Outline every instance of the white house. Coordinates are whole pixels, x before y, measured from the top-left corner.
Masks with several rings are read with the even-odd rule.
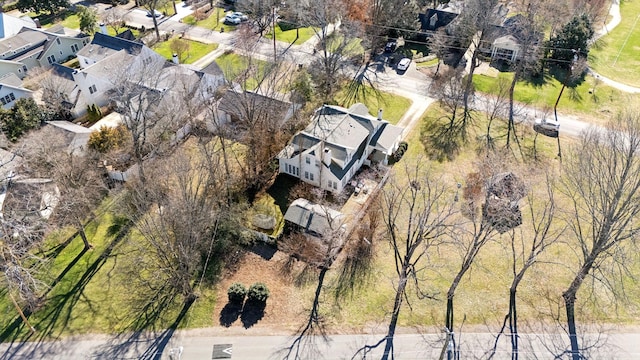
[[[303,181],[331,192],[340,193],[359,169],[364,165],[379,162],[386,164],[387,160],[397,149],[404,128],[393,125],[382,119],[382,109],[377,118],[370,115],[365,105],[361,104],[355,104],[348,109],[337,106],[325,105],[316,111],[310,124],[302,131],[296,134],[287,146],[278,154],[279,166],[279,172],[291,175]]]
[[[32,91],[27,89],[22,86],[22,82],[16,75],[12,73],[8,73],[0,78],[0,103],[4,109],[8,109],[12,108],[16,100],[27,97],[32,97]]]
[[[513,62],[517,59],[520,54],[521,50],[521,46],[518,41],[514,36],[510,35],[506,35],[498,38],[493,41],[491,48],[491,58],[498,60],[507,60]]]
[[[16,34],[24,27],[33,28],[37,27],[35,22],[28,16],[24,16],[19,18],[9,15],[3,12],[0,15],[0,39],[10,37]]]
[[[0,40],[0,61],[5,61],[0,66],[0,76],[12,71],[20,78],[25,78],[27,70],[37,67],[49,68],[54,64],[63,62],[72,57],[89,42],[89,37],[82,35],[71,36],[63,33],[55,33],[56,29],[44,30],[24,27],[18,33],[11,37]]]

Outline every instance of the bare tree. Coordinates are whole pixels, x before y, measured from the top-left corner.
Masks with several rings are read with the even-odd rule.
[[[160,39],[160,35],[158,25],[158,18],[155,13],[158,13],[158,9],[161,8],[169,3],[169,0],[137,0],[137,3],[148,11],[148,14],[150,14],[153,21],[154,27],[155,32],[158,40]]]
[[[517,303],[517,295],[518,287],[524,278],[528,270],[540,262],[541,255],[550,247],[557,243],[563,234],[564,229],[556,224],[558,218],[555,197],[555,185],[553,177],[548,172],[545,179],[540,179],[545,191],[536,192],[532,188],[528,195],[528,213],[532,234],[531,238],[521,230],[511,230],[509,244],[511,252],[511,270],[513,278],[509,290],[509,309],[488,358],[495,356],[499,339],[508,324],[509,334],[511,340],[512,360],[518,360],[520,351],[519,344]]]
[[[496,24],[501,22],[497,0],[472,0],[466,2],[462,12],[456,25],[454,35],[460,39],[465,47],[469,44],[468,54],[470,51],[470,57],[466,59],[469,71],[465,81],[462,103],[463,109],[461,123],[462,136],[466,137],[466,125],[472,121],[472,109],[470,105],[473,94],[473,78],[475,70],[479,65],[479,56],[482,50],[482,43]]]
[[[61,227],[70,225],[77,229],[86,249],[92,247],[85,233],[85,223],[91,219],[92,213],[106,194],[108,189],[94,160],[83,154],[70,148],[62,134],[48,125],[40,131],[29,134],[19,146],[22,155],[29,168],[28,174],[36,178],[50,178],[56,185],[60,193],[52,212],[51,221]],[[41,141],[44,137],[48,141]]]
[[[576,297],[586,279],[590,276],[594,277],[610,290],[615,292],[611,285],[616,282],[615,274],[624,273],[627,265],[619,257],[625,251],[618,251],[625,243],[636,239],[640,230],[637,219],[640,214],[640,126],[640,116],[637,109],[627,109],[612,122],[609,130],[598,130],[593,128],[582,134],[580,142],[571,153],[572,155],[564,166],[563,191],[571,205],[568,222],[568,227],[576,242],[578,261],[575,276],[563,294],[565,304],[571,356],[575,360],[582,359],[583,348],[578,342],[578,330],[575,317]],[[606,272],[613,266],[617,271]]]
[[[320,95],[325,102],[331,100],[338,87],[339,79],[342,71],[350,58],[356,56],[354,45],[354,39],[361,31],[360,24],[353,22],[341,22],[340,19],[346,10],[344,2],[339,0],[324,0],[320,1],[309,1],[303,10],[304,25],[312,27],[318,40],[318,54],[309,68],[313,80],[319,88]]]
[[[146,182],[144,166],[144,159],[161,143],[166,132],[177,124],[167,120],[169,116],[179,115],[179,112],[170,112],[166,107],[171,106],[164,101],[174,83],[175,78],[167,78],[163,72],[165,60],[151,57],[114,74],[112,82],[113,87],[110,91],[111,98],[115,105],[115,110],[122,115],[123,122],[131,134],[133,158],[138,168],[138,175],[142,184]],[[164,103],[164,109],[159,105]]]
[[[113,29],[117,36],[121,30],[125,28],[125,25],[128,19],[127,12],[123,9],[117,6],[113,6],[107,10],[103,12],[101,19],[104,24],[109,27]]]
[[[242,11],[251,14],[251,20],[255,26],[260,36],[277,20],[275,18],[276,8],[279,2],[272,0],[237,0],[236,7]]]
[[[496,234],[508,231],[522,224],[521,214],[518,203],[525,194],[524,184],[515,173],[504,171],[509,167],[500,154],[488,154],[478,166],[478,171],[468,175],[462,198],[461,211],[469,221],[460,221],[453,229],[451,236],[451,243],[456,249],[461,259],[458,271],[454,275],[447,292],[445,327],[447,332],[448,354],[459,358],[459,351],[454,335],[454,300],[455,294],[464,276],[472,267],[479,253],[488,243],[494,239]]]
[[[448,198],[451,194],[442,182],[433,176],[430,170],[417,165],[413,167],[405,166],[403,177],[395,180],[390,180],[382,192],[380,200],[387,240],[393,252],[397,278],[395,298],[386,336],[375,344],[363,346],[353,357],[361,355],[364,359],[371,350],[385,344],[382,359],[394,358],[394,340],[398,319],[404,302],[410,305],[407,293],[410,289],[416,292],[419,299],[434,299],[435,294],[428,290],[429,284],[421,284],[421,275],[429,270],[429,257],[444,240],[444,235],[454,214],[453,201]]]
[[[231,210],[221,210],[218,191],[222,183],[210,177],[215,174],[207,169],[207,161],[200,152],[178,149],[171,157],[156,161],[150,173],[151,177],[143,190],[140,184],[133,183],[127,190],[126,208],[143,240],[133,237],[131,243],[140,255],[136,262],[136,268],[132,270],[139,275],[131,280],[138,282],[143,291],[181,295],[187,303],[194,300],[197,296],[196,290],[197,276],[203,272],[207,259],[212,259],[212,252],[218,250],[221,243],[219,236],[220,223],[225,211],[231,216]]]
[[[42,88],[42,101],[44,104],[44,108],[48,115],[58,119],[68,119],[70,116],[70,109],[73,105],[73,100],[68,97],[75,85],[73,81],[65,78],[56,74],[54,69],[47,70],[41,67],[39,67],[29,70],[29,74],[25,79],[25,85],[30,88]]]
[[[316,338],[320,337],[326,341],[324,322],[320,312],[321,301],[327,273],[331,269],[344,241],[345,231],[344,216],[335,216],[328,204],[318,204],[316,208],[318,212],[314,215],[314,219],[322,219],[324,231],[319,237],[299,232],[294,233],[281,244],[281,249],[289,254],[290,263],[293,259],[299,259],[304,262],[302,274],[306,273],[317,274],[317,283],[312,305],[307,320],[299,329],[290,346],[281,351],[284,359],[304,359],[318,357]],[[323,203],[324,199],[321,196],[318,201]],[[291,263],[284,265],[290,267]]]

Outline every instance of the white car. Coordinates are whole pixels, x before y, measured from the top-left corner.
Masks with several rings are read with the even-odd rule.
[[[407,58],[402,58],[398,63],[396,68],[400,71],[406,71],[408,68],[411,62],[411,59]]]
[[[224,21],[225,24],[234,25],[238,25],[242,22],[241,18],[233,14],[229,14],[225,16]]]
[[[235,12],[231,14],[233,15],[240,18],[241,21],[247,21],[249,17],[241,12]]]
[[[542,118],[536,118],[533,125],[534,131],[547,136],[552,137],[558,137],[559,133],[559,129],[560,125],[558,121],[550,119]]]

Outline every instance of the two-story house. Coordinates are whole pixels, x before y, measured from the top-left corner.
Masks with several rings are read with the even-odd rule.
[[[382,119],[382,110],[380,110],[377,118],[370,115],[366,106],[362,104],[356,104],[347,109],[339,106],[325,105],[316,111],[310,124],[302,131],[296,134],[289,143],[278,155],[280,173],[288,174],[308,183],[334,193],[340,193],[356,173],[362,166],[377,162],[386,164],[388,158],[397,148],[401,139],[403,128],[393,125]]]
[[[64,62],[71,57],[74,57],[89,41],[89,37],[82,35],[66,35],[61,27],[57,27],[46,30],[23,27],[17,34],[11,37],[0,40],[0,76],[9,73],[13,73],[21,79],[25,77],[28,70],[36,67],[49,68],[54,64]]]
[[[5,75],[0,77],[0,103],[3,109],[8,109],[12,108],[16,100],[27,97],[32,97],[32,91],[23,87],[22,82],[14,73],[9,73]]]

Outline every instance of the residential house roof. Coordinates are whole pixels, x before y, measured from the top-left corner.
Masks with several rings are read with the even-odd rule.
[[[227,90],[219,101],[218,109],[232,116],[243,120],[254,115],[250,114],[259,111],[263,114],[269,114],[270,117],[282,119],[282,122],[286,121],[288,113],[292,105],[291,103],[251,91],[246,91],[240,92],[233,90]]]
[[[18,76],[13,73],[8,73],[0,77],[0,83],[1,85],[5,85],[17,88],[22,88],[23,86],[22,81]]]
[[[20,57],[26,53],[31,51],[36,47],[42,47],[48,38],[46,34],[36,31],[26,31],[17,34],[14,36],[0,40],[0,56],[5,59],[12,60]]]
[[[418,15],[421,26],[421,31],[435,31],[450,24],[459,14],[457,13],[442,10],[432,9],[428,9],[426,13]]]
[[[333,230],[338,231],[342,226],[342,220],[345,216],[340,212],[325,206],[313,203],[303,198],[300,198],[293,201],[286,211],[284,219],[302,228],[307,232],[321,236],[327,234]]]
[[[126,30],[116,35],[117,38],[119,38],[135,42],[138,42],[135,36],[131,30],[132,29],[126,29]]]
[[[203,72],[211,75],[218,76],[224,76],[224,74],[222,70],[218,64],[214,61],[208,65],[200,70]]]
[[[140,52],[144,45],[138,42],[112,36],[98,32],[94,34],[94,37],[91,43],[79,51],[78,55],[93,59],[94,60],[99,61],[123,50],[130,54],[136,54]]]
[[[50,121],[46,123],[61,131],[66,140],[69,145],[68,149],[71,152],[81,151],[86,145],[93,130],[84,127],[73,123],[68,121]]]
[[[30,17],[26,16],[19,18],[9,15],[5,13],[0,13],[0,38],[7,38],[12,36],[16,34],[24,27],[28,27],[35,28],[36,24]]]

